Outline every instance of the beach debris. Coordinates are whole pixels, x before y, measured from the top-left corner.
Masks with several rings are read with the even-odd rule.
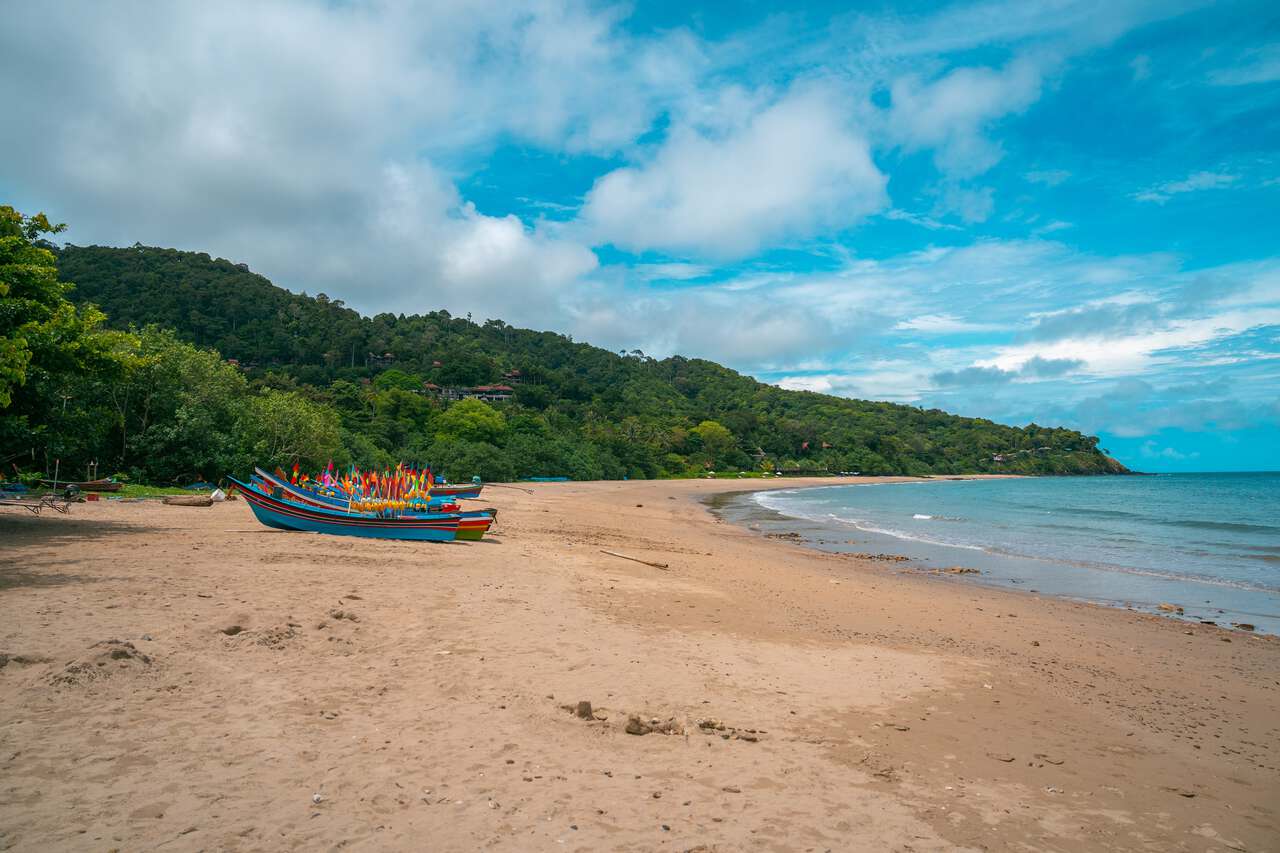
[[[1057,766],[1064,764],[1064,759],[1058,758],[1042,753],[1036,753],[1033,757],[1045,763]]]
[[[939,570],[941,573],[955,575],[981,574],[980,569],[958,566],[954,566]]]
[[[995,760],[1005,763],[1010,763],[1016,760],[1015,756],[1005,753],[996,753],[988,752],[987,756]]]
[[[593,708],[590,701],[584,700],[577,703],[575,711],[577,717],[586,720],[590,720],[594,718]]]
[[[625,728],[627,734],[640,736],[648,734],[653,730],[637,716],[634,715],[629,718]]]
[[[346,620],[354,622],[360,621],[358,618],[353,612],[335,608],[329,611],[329,616],[336,620]]]
[[[243,627],[237,624],[233,624],[220,629],[220,632],[228,636],[235,636],[241,633],[244,629]]]
[[[0,670],[11,663],[18,665],[31,665],[41,663],[46,663],[51,660],[45,656],[18,654],[0,653]]]
[[[653,717],[643,718],[639,715],[633,714],[629,716],[624,729],[627,734],[641,736],[653,733],[668,735],[679,735],[684,734],[684,727],[673,718],[662,720]]]
[[[601,553],[636,562],[660,569],[667,570],[670,566],[666,563],[662,563],[651,561],[609,550],[601,549]]]
[[[1252,632],[1256,630],[1256,626],[1251,623],[1240,623],[1235,622],[1231,623],[1232,627],[1240,630]]]
[[[1185,798],[1194,798],[1198,795],[1195,792],[1188,789],[1170,786],[1162,786],[1163,790],[1173,793]]]
[[[1030,644],[1034,647],[1038,647],[1042,644],[1037,640],[1033,640]]]
[[[734,739],[749,742],[758,742],[760,734],[766,734],[765,730],[760,729],[730,726],[719,720],[710,718],[696,720],[697,729],[706,735],[717,735],[726,740]]]
[[[721,790],[728,793],[741,793],[741,790],[738,786],[727,785],[723,786]]]
[[[803,537],[797,532],[785,532],[781,533],[769,533],[765,534],[765,538],[793,541],[801,541]]]
[[[877,554],[857,552],[847,554],[846,556],[856,559],[872,561],[891,562],[908,562],[910,558],[902,555],[878,553]]]
[[[1163,612],[1182,614],[1184,613],[1184,608],[1178,605],[1169,603],[1161,603],[1157,605],[1156,609]]]
[[[325,799],[322,794],[317,792],[312,795],[312,800],[313,804],[318,804],[322,803]]]

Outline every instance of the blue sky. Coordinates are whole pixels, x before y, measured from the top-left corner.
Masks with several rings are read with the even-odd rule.
[[[1097,434],[1120,460],[1143,470],[1280,469],[1280,13],[1269,3],[1055,2],[808,4],[782,12],[765,3],[420,3],[28,4],[10,12],[0,39],[6,119],[0,126],[0,196],[70,223],[70,242],[178,246],[246,262],[284,287],[341,298],[365,312],[448,310],[560,331],[609,348],[709,357],[784,387],[902,402],[1015,423],[1063,424]]]

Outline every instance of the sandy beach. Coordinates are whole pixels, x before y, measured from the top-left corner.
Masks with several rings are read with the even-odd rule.
[[[905,572],[899,564],[819,553],[717,520],[701,502],[712,493],[775,486],[767,481],[659,481],[537,484],[527,490],[489,488],[480,504],[500,509],[493,537],[482,542],[433,545],[284,533],[259,526],[242,500],[204,509],[101,502],[36,519],[9,509],[0,520],[0,849],[21,850],[1046,850],[1259,851],[1280,849],[1280,644],[1276,638],[973,585],[970,579]],[[616,557],[604,549],[667,565],[665,569]]]

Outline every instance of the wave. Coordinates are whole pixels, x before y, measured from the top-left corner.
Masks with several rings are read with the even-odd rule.
[[[958,522],[967,520],[962,517],[957,516],[935,515],[916,513],[911,517],[915,520],[928,520],[945,521]]]
[[[1144,514],[1117,510],[1110,510],[1074,507],[1057,507],[1055,511],[1068,514],[1090,517],[1105,518],[1145,518]]]
[[[1169,526],[1183,527],[1193,529],[1218,530],[1249,533],[1257,533],[1280,534],[1280,527],[1269,525],[1255,524],[1239,522],[1225,522],[1191,519],[1162,520],[1159,523]]]
[[[828,514],[828,518],[843,524],[847,524],[868,533],[876,533],[907,541],[913,541],[938,546],[958,548],[967,550],[984,551],[989,550],[980,545],[962,544],[923,536],[895,529],[875,526],[863,519],[852,519],[838,516],[834,514]]]

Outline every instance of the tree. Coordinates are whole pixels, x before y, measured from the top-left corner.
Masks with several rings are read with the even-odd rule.
[[[339,422],[334,412],[307,399],[298,393],[269,390],[250,400],[241,420],[242,447],[252,455],[254,461],[262,467],[285,466],[296,461],[309,468],[318,469],[332,459],[342,446]]]
[[[728,429],[718,422],[710,420],[704,420],[690,432],[699,438],[705,450],[714,464],[724,459],[729,452],[734,448],[736,443],[733,435]]]
[[[479,399],[465,399],[452,405],[435,420],[436,437],[460,439],[467,441],[496,443],[506,431],[507,424],[504,415]]]
[[[9,206],[0,206],[0,459],[36,450],[38,444],[46,455],[61,456],[64,449],[63,435],[80,444],[85,425],[78,409],[67,410],[85,376],[115,371],[112,348],[117,336],[100,328],[106,317],[93,306],[78,308],[65,297],[71,286],[59,281],[54,255],[39,242],[41,235],[61,232],[63,225],[52,225],[42,213],[27,218]],[[75,421],[75,428],[60,430]]]

